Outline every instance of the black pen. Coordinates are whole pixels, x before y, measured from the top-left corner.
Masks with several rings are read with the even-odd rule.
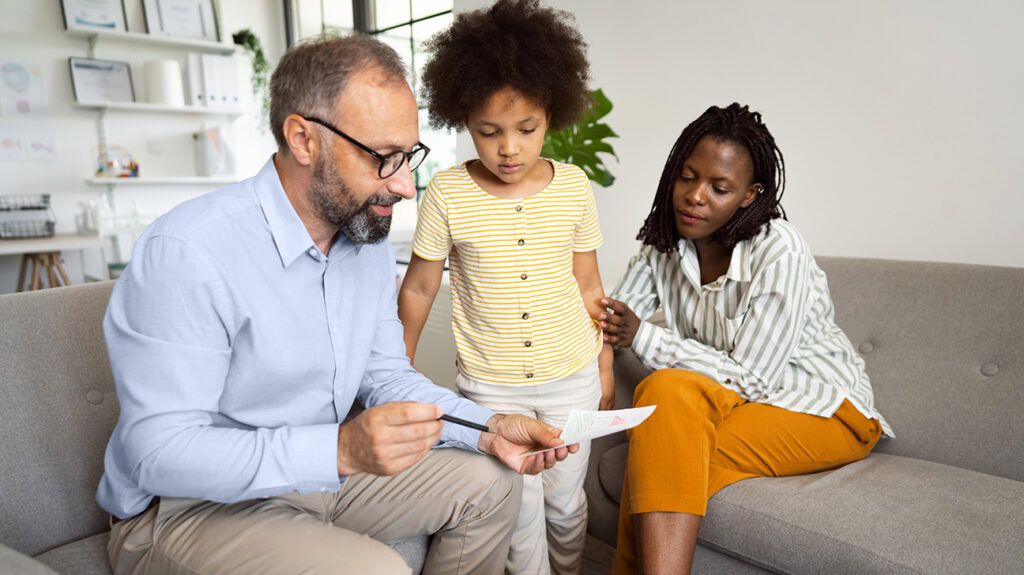
[[[445,414],[444,414],[439,418],[442,420],[474,429],[484,432],[490,433],[492,431],[486,426]]]

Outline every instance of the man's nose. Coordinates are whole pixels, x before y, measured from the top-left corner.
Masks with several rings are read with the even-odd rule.
[[[411,199],[415,197],[416,193],[415,184],[412,171],[409,169],[408,164],[404,164],[396,173],[389,177],[386,186],[387,190],[392,193],[400,196],[405,199]]]

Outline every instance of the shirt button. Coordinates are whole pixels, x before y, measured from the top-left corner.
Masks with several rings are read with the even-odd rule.
[[[523,246],[525,243],[526,242],[522,239],[521,239],[516,243],[520,246]]]
[[[525,273],[524,273],[520,275],[521,280],[526,280],[528,277],[529,276]]]
[[[724,383],[731,384],[733,383],[732,379],[728,378],[724,381],[726,382]]]
[[[532,342],[528,340],[524,342],[524,346],[526,347],[530,347],[532,346]]]
[[[518,212],[522,212],[523,208],[523,206],[522,205],[519,205],[515,206],[515,211]]]
[[[532,373],[526,373],[525,376],[527,379],[532,378],[534,374]]]
[[[529,319],[529,313],[523,313],[521,317],[522,317],[523,320],[525,320]]]

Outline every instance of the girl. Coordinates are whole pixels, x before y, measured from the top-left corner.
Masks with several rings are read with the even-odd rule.
[[[431,58],[423,73],[423,90],[434,127],[469,130],[479,158],[437,173],[422,198],[410,265],[399,295],[399,315],[404,325],[407,351],[414,360],[418,340],[441,281],[446,258],[450,268],[453,328],[458,352],[456,386],[467,398],[501,412],[528,414],[561,428],[571,411],[611,407],[614,391],[611,367],[612,346],[603,347],[601,331],[590,316],[599,313],[603,293],[595,251],[602,241],[591,183],[579,168],[540,157],[546,131],[572,125],[589,106],[587,47],[566,13],[539,7],[535,0],[499,0],[491,8],[459,15],[451,27],[425,44]],[[583,484],[590,446],[581,444],[579,454],[525,481],[521,512],[513,534],[507,569],[511,573],[571,573],[579,571],[587,521]]]
[[[644,243],[600,317],[607,343],[632,348],[646,366],[658,370],[639,384],[634,395],[635,406],[659,405],[649,420],[632,431],[622,502],[614,573],[689,573],[699,526],[709,498],[725,486],[748,477],[793,475],[835,468],[866,457],[882,433],[892,432],[876,409],[864,363],[835,322],[826,279],[798,231],[785,220],[779,203],[784,187],[784,159],[759,114],[735,103],[726,108],[712,107],[682,131],[666,163],[651,211],[637,237]],[[644,321],[659,307],[663,308],[667,328]]]

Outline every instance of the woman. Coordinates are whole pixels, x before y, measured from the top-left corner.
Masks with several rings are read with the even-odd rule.
[[[835,468],[866,457],[881,435],[893,433],[874,406],[872,390],[861,359],[836,323],[825,277],[799,233],[785,218],[779,203],[785,181],[783,157],[759,114],[735,103],[725,108],[712,107],[683,131],[667,159],[652,209],[638,235],[643,246],[599,317],[607,343],[633,349],[645,365],[657,371],[637,385],[634,406],[658,405],[650,420],[632,431],[621,508],[615,573],[689,573],[699,526],[709,498],[724,487],[748,477],[797,475]],[[667,328],[645,321],[658,307],[664,311]]]

